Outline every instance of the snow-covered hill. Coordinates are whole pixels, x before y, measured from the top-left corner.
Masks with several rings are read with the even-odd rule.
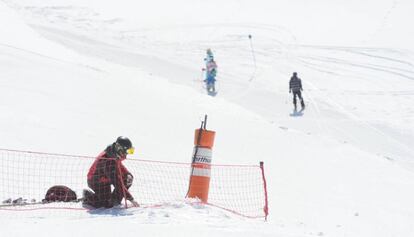
[[[414,76],[413,29],[407,27],[414,5],[409,1],[324,1],[225,1],[155,1],[140,3],[128,0],[114,2],[67,0],[2,0],[0,4],[0,114],[1,147],[6,148],[86,155],[95,155],[120,134],[130,137],[137,149],[136,158],[187,162],[191,158],[193,133],[204,113],[209,115],[209,127],[217,132],[213,161],[217,163],[257,163],[264,160],[269,188],[270,214],[268,223],[246,220],[209,207],[195,207],[180,203],[161,208],[129,210],[121,213],[104,213],[97,215],[68,213],[53,219],[43,212],[21,213],[7,221],[9,213],[0,213],[5,228],[0,228],[1,236],[43,235],[49,227],[53,231],[66,230],[63,236],[92,234],[109,235],[113,233],[170,236],[172,232],[182,235],[245,236],[406,236],[413,235],[414,208],[412,187],[414,183]],[[218,85],[219,94],[215,97],[206,96],[201,82],[204,53],[207,48],[212,48],[219,66]],[[288,93],[288,79],[294,70],[302,77],[307,108],[302,116],[293,116],[291,100]]]

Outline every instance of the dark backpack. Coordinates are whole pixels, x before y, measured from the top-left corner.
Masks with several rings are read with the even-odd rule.
[[[45,199],[41,200],[44,202],[68,202],[77,200],[77,196],[75,192],[66,186],[60,185],[55,185],[57,186],[53,186],[47,190],[47,192],[45,196]]]

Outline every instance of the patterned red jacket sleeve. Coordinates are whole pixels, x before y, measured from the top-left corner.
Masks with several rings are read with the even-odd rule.
[[[118,182],[114,182],[114,184],[115,188],[119,188],[120,190],[124,190],[126,199],[128,200],[132,200],[134,199],[130,192],[129,191],[125,186],[126,178],[127,174],[128,174],[132,175],[122,163],[121,161],[116,161],[119,166],[120,173],[120,177],[122,178],[123,183],[121,183],[121,179],[117,178],[116,181]],[[117,171],[116,173],[118,173]]]

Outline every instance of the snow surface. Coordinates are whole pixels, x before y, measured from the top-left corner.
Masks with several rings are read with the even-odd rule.
[[[129,136],[136,147],[136,155],[131,158],[189,162],[192,150],[193,132],[205,114],[209,115],[208,127],[217,132],[213,163],[254,164],[264,160],[268,183],[270,215],[268,221],[248,220],[211,207],[194,205],[184,202],[170,203],[158,208],[143,208],[93,213],[74,211],[37,211],[26,213],[1,212],[0,236],[43,236],[52,233],[61,236],[112,235],[137,236],[354,236],[414,236],[414,112],[414,28],[410,27],[414,3],[409,0],[348,0],[216,1],[187,0],[139,2],[130,0],[111,1],[49,0],[2,0],[0,5],[0,141],[3,148],[95,156],[119,135]],[[217,97],[207,96],[201,84],[201,69],[206,48],[212,48],[219,67]],[[304,82],[304,97],[308,107],[299,117],[292,113],[291,97],[288,93],[288,78],[296,70]]]

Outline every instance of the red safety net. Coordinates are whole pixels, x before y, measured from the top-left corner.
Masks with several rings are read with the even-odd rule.
[[[23,211],[41,209],[57,209],[84,210],[81,200],[83,189],[88,189],[87,174],[96,157],[79,156],[22,151],[0,149],[0,202],[0,210],[10,210]],[[267,193],[263,165],[211,165],[211,173],[210,186],[207,205],[211,205],[245,217],[254,218],[266,218],[268,214]],[[122,163],[134,177],[132,185],[128,190],[141,207],[145,207],[185,200],[188,190],[191,171],[191,163],[154,161],[132,158],[128,158]],[[57,185],[68,187],[76,193],[78,200],[51,202],[42,202],[49,188]]]

